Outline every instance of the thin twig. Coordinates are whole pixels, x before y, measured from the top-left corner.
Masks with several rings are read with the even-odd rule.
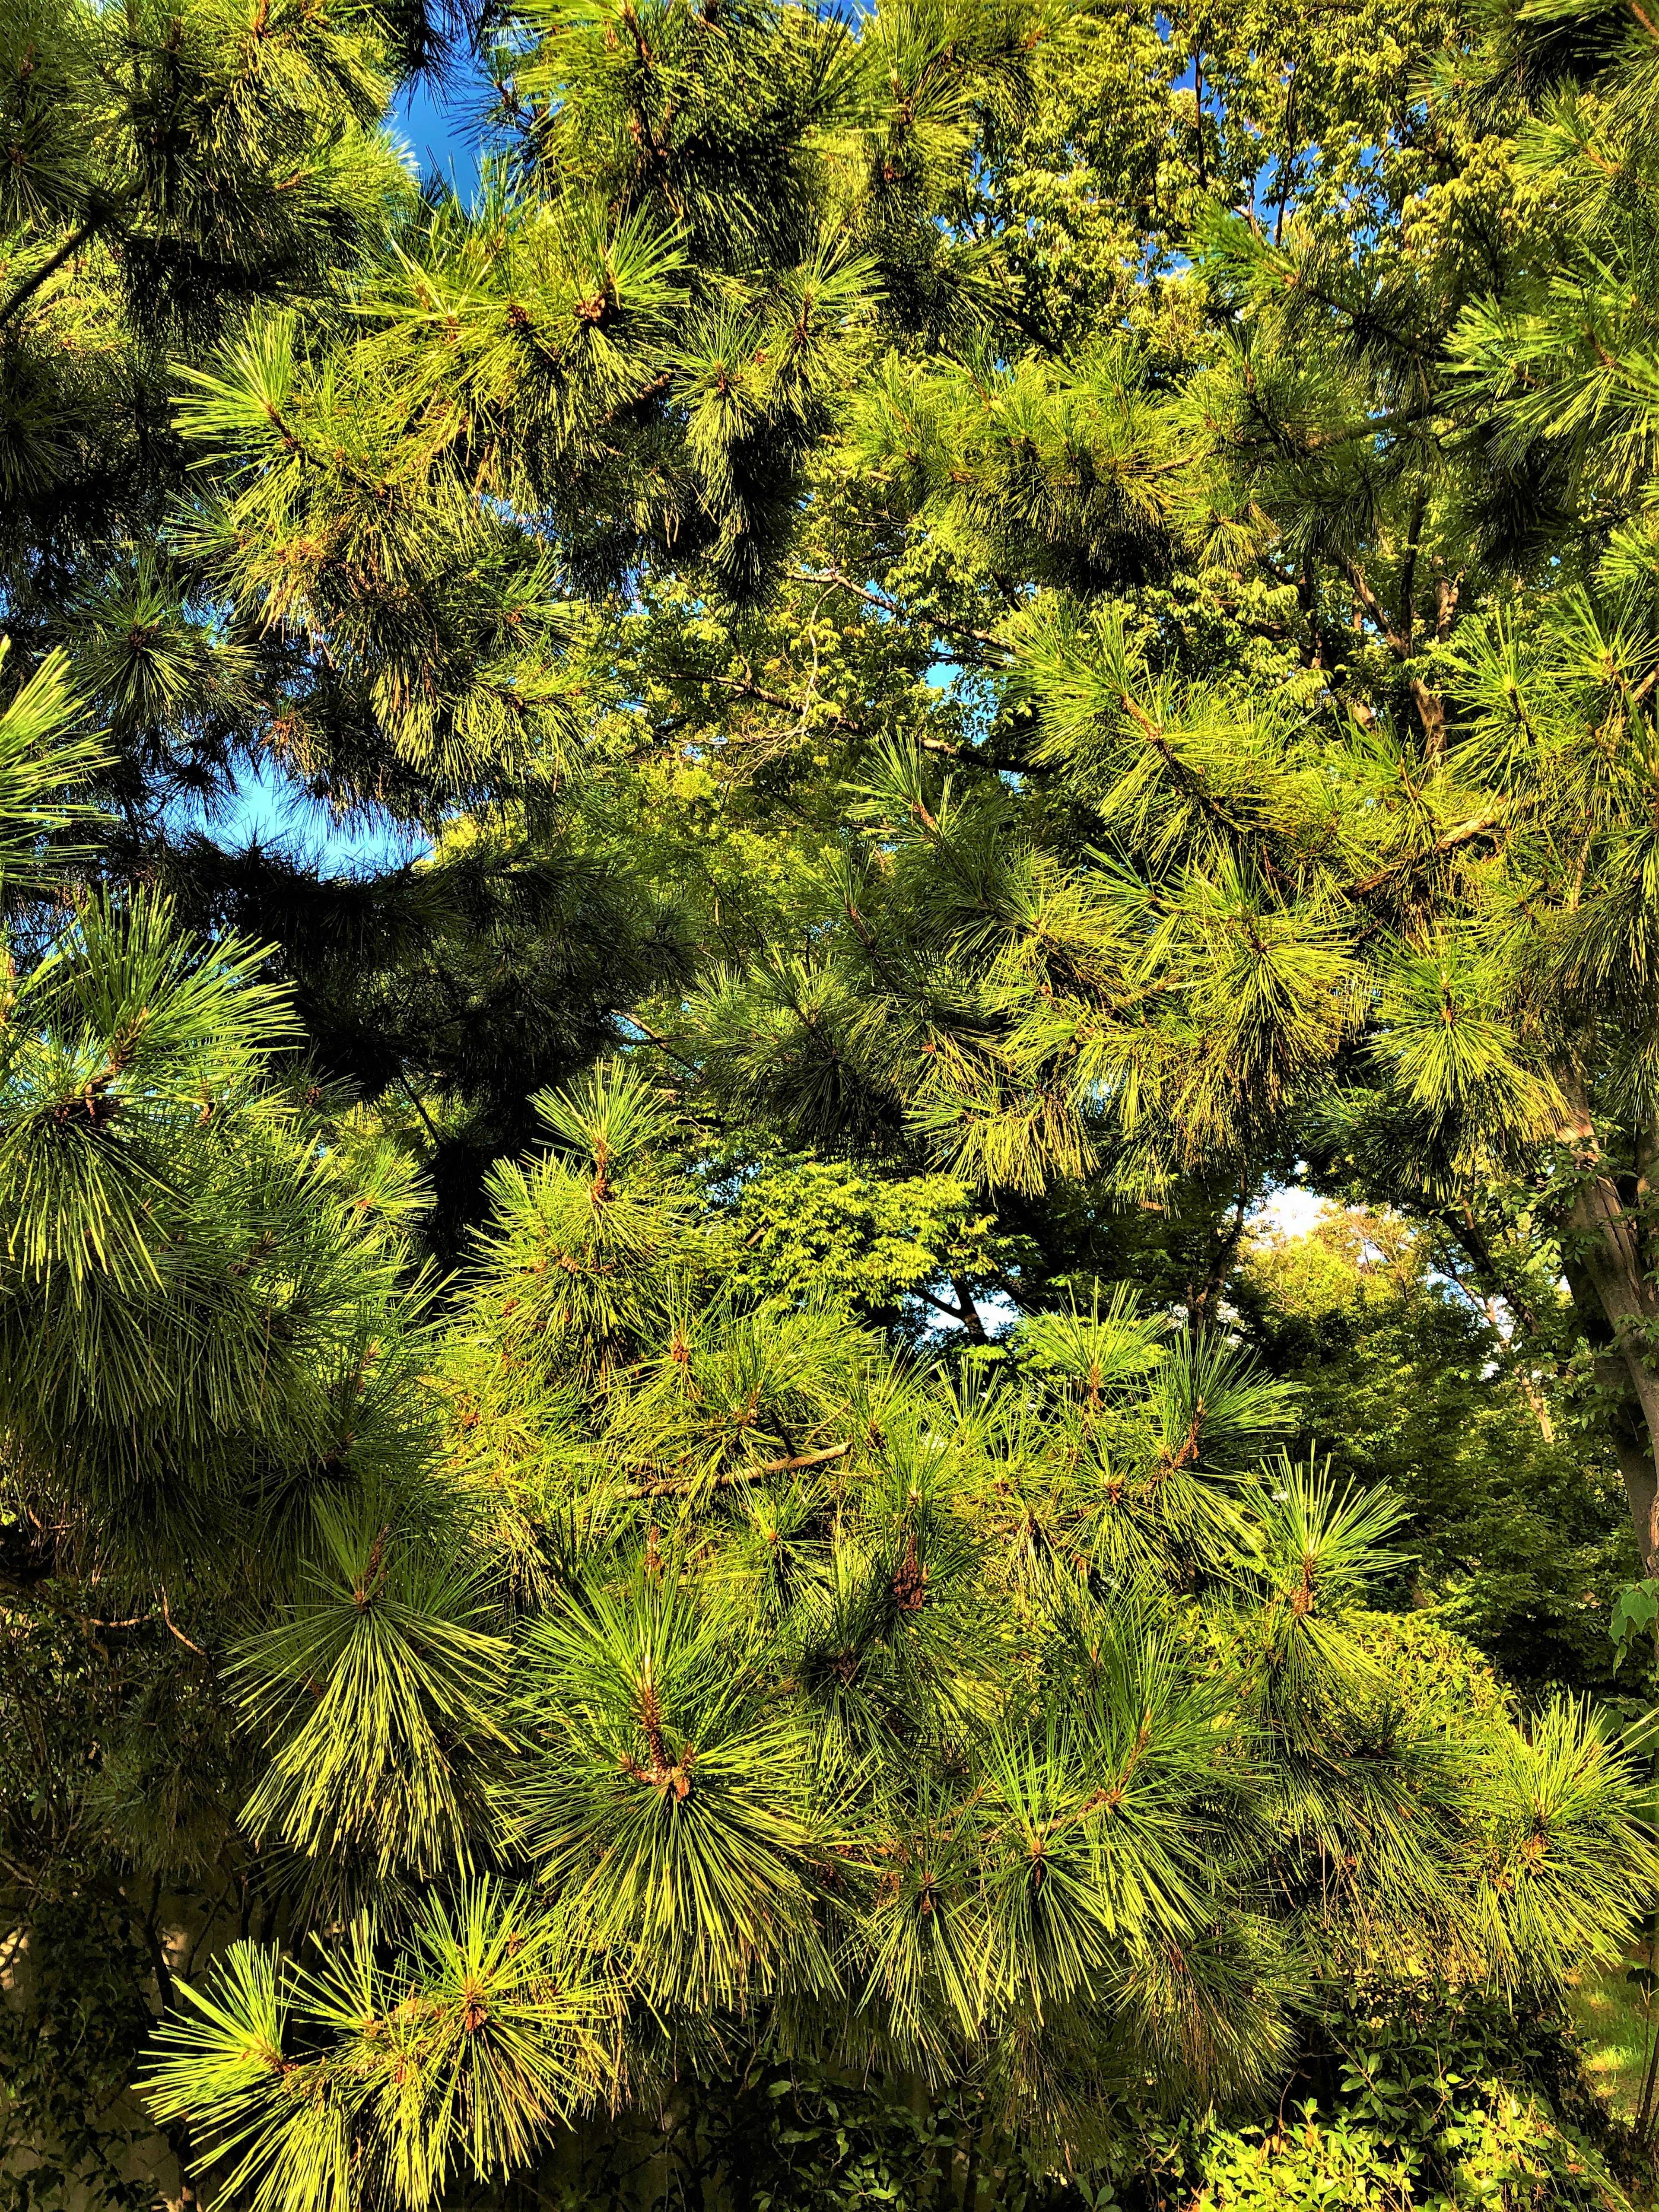
[[[670,667],[662,672],[670,681],[703,684],[720,688],[797,717],[803,710],[796,702],[746,679],[729,677],[705,671]],[[868,724],[847,717],[831,708],[822,726],[856,735],[870,735]],[[828,703],[808,697],[806,707]]]
[[[209,1654],[196,1644],[176,1626],[171,1616],[167,1592],[164,1588],[157,1586],[164,1622],[174,1638],[199,1656],[209,1661]]]
[[[1004,653],[1013,649],[1004,641],[992,635],[935,615],[915,616],[898,603],[856,583],[837,569],[821,574],[803,570],[794,572],[799,580],[839,587],[901,621],[924,621],[929,628],[945,635],[961,637]]]
[[[439,1133],[430,1118],[424,1105],[404,1071],[401,1067],[398,1071],[398,1081],[409,1102],[414,1108],[435,1147],[441,1141]]]
[[[796,717],[800,723],[813,706],[826,707],[828,703],[809,693],[804,703],[798,707],[796,702],[749,680],[685,668],[668,668],[662,672],[666,680],[718,687]],[[817,726],[852,735],[867,737],[874,734],[869,724],[831,708]],[[921,750],[955,758],[960,757],[963,748],[954,742],[924,733],[914,740]]]
[[[664,1051],[682,1066],[694,1073],[698,1073],[698,1064],[678,1051],[668,1040],[653,1030],[635,1014],[630,1013],[622,1018],[627,1026],[637,1031],[646,1042]]]

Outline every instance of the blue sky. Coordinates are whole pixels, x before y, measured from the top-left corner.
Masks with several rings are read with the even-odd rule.
[[[273,763],[258,759],[237,763],[235,797],[205,825],[219,844],[236,850],[253,842],[301,854],[328,872],[346,873],[396,868],[430,849],[425,839],[400,835],[390,825],[340,827],[331,821],[325,809],[308,801]],[[173,820],[175,829],[204,827],[200,812],[182,802]]]
[[[449,76],[457,82],[453,89],[422,81],[407,88],[394,102],[389,117],[393,131],[406,140],[423,174],[435,173],[451,181],[462,198],[467,198],[478,178],[480,146],[479,113],[489,93],[489,81],[475,64],[466,68],[459,58]]]

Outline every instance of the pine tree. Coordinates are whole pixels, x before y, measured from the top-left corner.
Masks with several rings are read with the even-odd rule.
[[[1407,1629],[1358,1608],[1396,1509],[1264,1454],[1287,1399],[1219,1341],[1176,1338],[1128,1299],[1027,1325],[1007,1384],[985,1371],[952,1388],[905,1369],[830,1309],[737,1302],[723,1283],[727,1231],[703,1221],[659,1156],[670,1117],[637,1077],[612,1072],[544,1104],[551,1146],[535,1170],[499,1172],[495,1223],[442,1369],[456,1471],[474,1519],[464,1569],[389,1505],[326,1516],[305,1595],[238,1649],[233,1680],[270,1763],[244,1814],[269,1863],[292,1851],[301,1879],[275,1915],[282,1948],[234,1946],[161,2033],[146,2090],[250,2203],[436,2203],[453,2178],[520,2170],[581,2111],[616,2106],[763,2032],[779,2048],[883,2064],[948,2088],[972,2071],[1038,2160],[1100,2148],[1116,2100],[1246,2093],[1286,2063],[1301,1990],[1366,1972],[1410,1974],[1425,1935],[1469,1977],[1545,1989],[1582,1948],[1617,1938],[1630,1886],[1651,1878],[1628,1766],[1571,1705],[1522,1734],[1497,1701],[1412,1718]]]
[[[398,74],[441,53],[446,27],[415,13],[301,19],[207,10],[116,35],[101,16],[15,21],[15,296],[0,303],[13,414],[6,625],[27,655],[60,643],[114,744],[105,786],[122,816],[98,840],[103,874],[165,886],[190,927],[238,929],[271,946],[267,975],[295,985],[320,1066],[376,1096],[417,1097],[444,1210],[437,1244],[453,1257],[489,1162],[528,1139],[533,1092],[586,1063],[632,1001],[685,975],[672,921],[619,864],[611,796],[595,793],[589,725],[632,692],[609,652],[608,618],[649,563],[717,605],[752,600],[786,553],[842,391],[879,329],[927,334],[972,316],[969,262],[937,222],[987,112],[1019,109],[1040,17],[988,3],[848,29],[797,9],[523,14],[494,25],[496,99],[480,203],[416,191],[375,121]],[[222,822],[252,771],[315,819],[375,831],[422,860],[342,878],[301,851],[223,850]],[[533,965],[545,945],[550,987],[505,1004],[489,978]],[[488,936],[499,956],[474,965],[464,943]],[[177,175],[143,167],[163,143]]]
[[[1024,8],[900,6],[851,27],[793,9],[611,5],[495,22],[493,146],[476,206],[413,186],[373,126],[393,82],[442,46],[433,21],[196,9],[174,21],[69,13],[18,39],[5,82],[18,144],[0,347],[11,427],[0,788],[11,978],[0,1176],[6,1654],[25,1747],[5,1796],[8,1910],[60,1986],[65,1920],[96,1906],[165,2021],[139,2071],[185,2187],[222,2203],[434,2206],[529,2177],[596,2127],[781,2058],[912,2091],[1039,2186],[1142,2139],[1158,2106],[1272,2105],[1345,1990],[1407,2018],[1425,1970],[1521,2014],[1554,2002],[1577,1961],[1617,1956],[1656,1869],[1636,1759],[1591,1711],[1562,1701],[1523,1717],[1455,1638],[1366,1603],[1395,1568],[1395,1504],[1283,1453],[1296,1403],[1220,1324],[1253,1194],[1296,1159],[1435,1220],[1514,1310],[1558,1243],[1593,1322],[1641,1528],[1645,1273],[1620,1242],[1643,1176],[1649,659],[1626,536],[1598,571],[1595,501],[1481,354],[1484,292],[1528,278],[1551,223],[1510,133],[1575,46],[1379,0],[1376,55],[1355,64],[1349,28],[1243,9],[1118,25],[1123,127],[1084,134],[1069,75],[1091,33]],[[355,880],[180,823],[258,760],[333,814],[430,841],[426,857]],[[861,1271],[887,1328],[862,1328],[798,1200],[832,1185],[831,1219],[918,1222],[917,1255]],[[951,1360],[915,1359],[910,1297],[963,1328]],[[1021,1313],[996,1346],[975,1301],[991,1286]],[[1455,64],[1423,100],[1413,70],[1449,39]]]

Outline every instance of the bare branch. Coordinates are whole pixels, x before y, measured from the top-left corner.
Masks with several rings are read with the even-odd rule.
[[[1389,864],[1349,886],[1352,896],[1363,897],[1398,878],[1409,875],[1502,826],[1504,818],[1502,811],[1489,811],[1469,817],[1446,832],[1426,849]]]
[[[1012,651],[1006,642],[992,635],[933,614],[916,616],[896,602],[858,584],[836,569],[820,574],[800,569],[795,573],[799,580],[838,587],[900,620],[925,622],[929,628],[945,635],[960,637],[1004,653]]]
[[[621,1494],[629,1499],[694,1495],[705,1488],[717,1490],[744,1485],[772,1474],[793,1472],[836,1461],[847,1455],[853,1447],[848,1442],[820,1451],[761,1463],[720,1474],[706,1486],[694,1480],[667,1479],[629,1486]]]

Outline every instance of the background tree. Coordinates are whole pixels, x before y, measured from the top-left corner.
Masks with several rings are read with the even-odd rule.
[[[1254,185],[1242,215],[1194,200],[1188,234],[1202,275],[1146,283],[1149,301],[1194,300],[1184,362],[1148,338],[1010,359],[889,362],[856,411],[854,450],[908,561],[950,562],[980,596],[933,616],[932,651],[961,656],[945,712],[984,701],[978,742],[903,732],[856,777],[866,837],[818,847],[799,957],[768,944],[704,988],[674,1039],[730,1113],[764,1117],[790,1140],[897,1149],[978,1183],[1029,1238],[1054,1188],[1098,1193],[1094,1209],[1166,1204],[1176,1182],[1247,1194],[1289,1157],[1451,1236],[1474,1280],[1532,1328],[1539,1274],[1564,1265],[1644,1560],[1653,1547],[1647,1267],[1639,1248],[1649,1000],[1643,933],[1648,664],[1628,532],[1595,551],[1616,518],[1572,455],[1571,433],[1626,388],[1608,367],[1564,415],[1495,369],[1510,310],[1476,304],[1524,267],[1522,298],[1577,296],[1547,269],[1567,108],[1535,125],[1484,23],[1464,25],[1463,71],[1426,80],[1427,44],[1459,27],[1421,17],[1358,99],[1340,151]],[[896,571],[870,568],[873,621],[897,627]],[[1640,26],[1620,70],[1639,88],[1649,55]],[[1607,130],[1640,112],[1638,88],[1612,100]],[[1559,40],[1536,66],[1559,73],[1572,57]],[[1599,560],[1596,594],[1568,587]],[[1609,448],[1631,483],[1631,441]]]
[[[1335,1208],[1304,1237],[1253,1234],[1228,1290],[1243,1333],[1273,1373],[1296,1383],[1299,1446],[1328,1450],[1334,1471],[1357,1483],[1383,1483],[1405,1506],[1395,1603],[1430,1606],[1492,1656],[1506,1680],[1533,1692],[1547,1682],[1615,1692],[1617,1653],[1607,1632],[1617,1590],[1629,1578],[1632,1544],[1624,1491],[1612,1450],[1596,1448],[1593,1411],[1574,1402],[1571,1385],[1559,1372],[1534,1368],[1538,1334],[1516,1332],[1504,1303],[1476,1279],[1462,1251],[1396,1217]],[[1571,1308],[1558,1291],[1554,1320],[1564,1340],[1574,1334]]]

